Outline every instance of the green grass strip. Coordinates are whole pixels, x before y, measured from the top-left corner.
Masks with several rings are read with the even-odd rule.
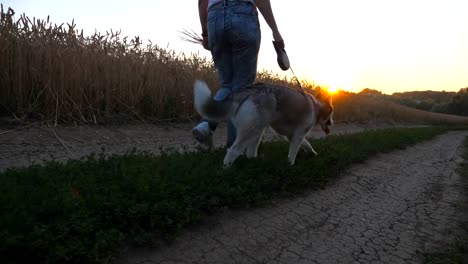
[[[171,239],[187,226],[201,221],[203,217],[222,207],[242,207],[261,204],[271,198],[298,193],[315,188],[323,188],[327,182],[354,163],[362,162],[375,154],[399,149],[431,138],[449,129],[440,127],[374,130],[356,134],[333,136],[310,142],[319,153],[317,157],[303,153],[298,154],[297,163],[293,168],[287,165],[288,144],[284,141],[261,144],[258,158],[251,160],[239,158],[229,170],[222,170],[222,161],[225,151],[219,150],[209,153],[167,153],[160,155],[145,153],[130,153],[126,155],[105,157],[97,155],[65,163],[51,162],[26,168],[8,170],[0,174],[0,255],[4,259],[2,263],[17,262],[37,263],[44,262],[65,262],[74,263],[107,262],[112,254],[128,243],[149,244],[157,239]]]

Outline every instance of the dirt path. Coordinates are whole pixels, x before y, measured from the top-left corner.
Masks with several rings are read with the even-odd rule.
[[[21,167],[50,160],[56,160],[61,161],[80,158],[95,153],[122,154],[135,149],[142,151],[158,152],[162,149],[186,149],[191,150],[195,148],[196,144],[190,132],[194,124],[184,124],[159,126],[144,124],[102,127],[98,126],[62,127],[55,128],[42,126],[33,126],[20,128],[16,127],[9,128],[0,126],[0,171],[10,167]],[[361,131],[365,129],[392,127],[388,125],[371,125],[339,124],[333,127],[332,134],[348,133]],[[222,146],[225,141],[225,128],[221,125],[215,133],[214,142],[216,146]],[[316,128],[310,135],[315,138],[323,136],[323,132]],[[268,130],[264,138],[268,140],[276,137]]]
[[[450,132],[430,141],[403,150],[377,156],[362,164],[352,167],[336,181],[323,190],[313,192],[298,198],[280,201],[272,207],[253,209],[242,211],[227,211],[211,218],[203,225],[185,233],[170,245],[163,246],[157,250],[136,250],[120,259],[121,263],[162,263],[166,264],[175,263],[416,263],[420,261],[416,250],[422,251],[440,248],[460,234],[460,224],[467,219],[459,205],[467,200],[462,187],[462,179],[455,171],[461,159],[462,143],[468,132]]]
[[[462,180],[455,170],[461,159],[461,142],[468,132],[450,132],[433,140],[404,150],[378,156],[350,169],[324,190],[316,191],[295,199],[277,201],[275,206],[241,211],[227,211],[210,218],[202,225],[182,235],[173,244],[154,250],[135,250],[120,258],[121,263],[348,263],[417,263],[419,258],[416,252],[440,248],[455,237],[460,231],[459,225],[463,222],[468,223],[466,215],[461,215],[459,203],[466,202],[462,187]],[[193,124],[169,126],[137,125],[113,127],[69,127],[55,128],[34,126],[25,128],[12,128],[0,127],[0,171],[10,167],[26,166],[48,160],[64,160],[83,157],[92,153],[122,154],[135,148],[144,151],[159,152],[161,148],[192,149],[196,146],[189,132]],[[359,132],[365,129],[391,127],[387,125],[348,125],[335,125],[332,134]],[[221,126],[214,139],[216,146],[223,146],[225,131]],[[319,129],[310,133],[315,139],[323,134]],[[276,137],[271,133],[266,133],[266,140]]]

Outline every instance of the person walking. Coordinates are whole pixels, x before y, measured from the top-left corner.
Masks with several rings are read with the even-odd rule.
[[[274,46],[284,50],[284,41],[278,29],[272,9],[270,0],[199,0],[198,5],[200,21],[202,29],[202,44],[205,49],[210,50],[221,86],[213,99],[217,101],[228,100],[231,94],[238,89],[251,85],[255,81],[257,70],[257,61],[261,39],[261,33],[257,9],[259,10],[272,32]],[[192,135],[204,148],[211,149],[213,145],[212,136],[218,124],[208,120],[203,120],[192,129]],[[234,143],[236,136],[235,128],[232,122],[228,120],[227,125],[227,138],[226,147],[228,148]]]

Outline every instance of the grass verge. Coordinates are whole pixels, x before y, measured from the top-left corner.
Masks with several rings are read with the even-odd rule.
[[[311,142],[319,154],[317,158],[300,152],[295,167],[288,167],[286,158],[288,146],[287,142],[274,142],[260,145],[259,157],[254,160],[239,158],[231,169],[222,170],[223,149],[208,153],[165,153],[157,156],[149,153],[131,153],[121,156],[94,155],[80,160],[72,160],[65,163],[51,162],[26,168],[8,170],[0,174],[0,255],[5,263],[49,263],[66,262],[73,263],[108,262],[114,253],[128,243],[149,244],[157,239],[171,239],[186,227],[202,220],[204,216],[221,207],[244,207],[248,205],[258,205],[272,198],[299,193],[308,189],[323,188],[327,182],[354,163],[361,162],[376,154],[402,148],[433,137],[449,129],[441,127],[390,129],[369,131],[356,134],[333,136]]]
[[[468,223],[464,223],[463,227],[463,232],[458,239],[441,250],[433,252],[427,252],[422,255],[424,264],[468,264]],[[464,162],[460,165],[459,172],[464,178],[465,182],[465,188],[468,194],[468,136],[464,141],[464,155],[463,153]],[[460,205],[467,215],[468,205],[465,200],[465,203]]]

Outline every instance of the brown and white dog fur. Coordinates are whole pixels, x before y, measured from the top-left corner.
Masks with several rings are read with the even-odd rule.
[[[306,93],[302,93],[284,86],[261,83],[255,84],[249,87],[234,92],[229,99],[222,102],[214,101],[210,90],[204,81],[196,81],[194,85],[194,105],[197,112],[205,119],[216,121],[232,120],[237,132],[236,140],[228,150],[224,160],[224,166],[229,167],[237,157],[245,153],[248,158],[256,157],[259,144],[264,131],[267,127],[271,127],[275,132],[285,137],[290,143],[288,158],[290,166],[294,164],[300,146],[306,151],[317,154],[305,137],[315,125],[319,124],[324,132],[328,135],[332,121],[333,108],[330,96],[323,98]]]

